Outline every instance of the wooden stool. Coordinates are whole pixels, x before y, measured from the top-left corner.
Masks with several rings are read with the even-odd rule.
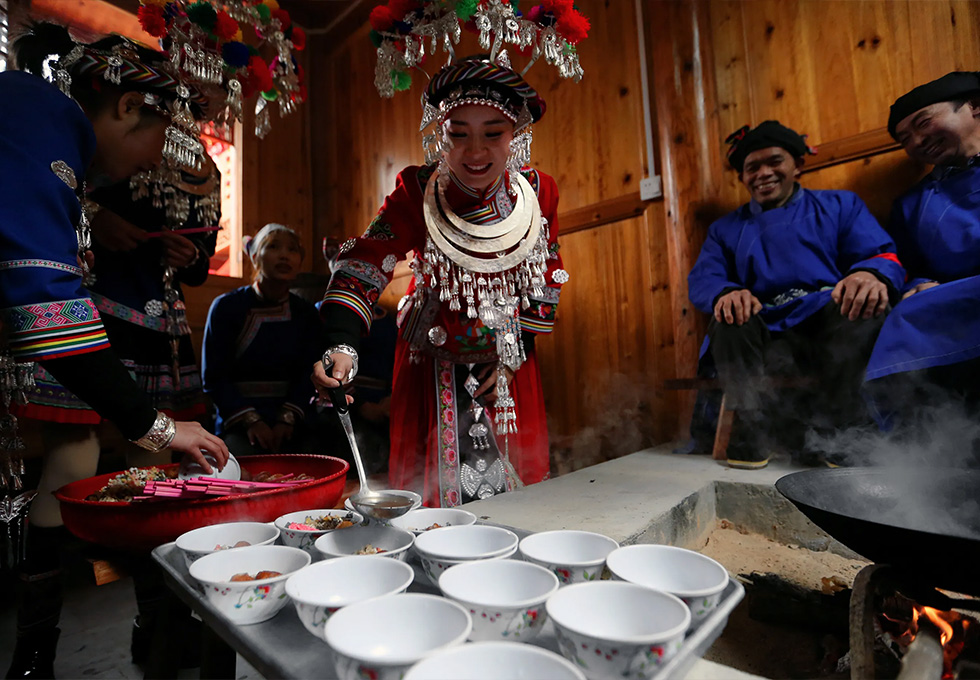
[[[736,411],[727,407],[727,398],[721,381],[716,378],[677,378],[664,381],[664,388],[668,390],[694,390],[717,391],[722,393],[712,450],[712,459],[717,460],[727,460],[727,448],[730,441]],[[767,386],[773,389],[795,389],[811,387],[816,383],[813,378],[798,376],[776,376],[764,378]]]

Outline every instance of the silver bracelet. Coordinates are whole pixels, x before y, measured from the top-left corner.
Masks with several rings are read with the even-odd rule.
[[[324,370],[328,377],[332,377],[328,369],[331,363],[330,354],[340,353],[348,356],[352,359],[353,365],[346,378],[346,382],[352,381],[357,374],[358,370],[358,354],[354,348],[345,344],[341,344],[328,348],[324,353],[322,359]]]
[[[174,420],[162,412],[158,411],[154,422],[149,431],[139,439],[132,441],[138,446],[146,450],[153,452],[158,452],[168,447],[172,442],[176,433],[176,424]]]

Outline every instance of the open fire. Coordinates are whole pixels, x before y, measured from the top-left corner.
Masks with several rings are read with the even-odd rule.
[[[900,657],[905,656],[911,644],[925,627],[930,626],[938,637],[943,650],[943,679],[954,678],[954,670],[956,661],[968,646],[975,645],[980,633],[980,624],[976,619],[956,611],[944,611],[931,607],[919,605],[898,594],[885,599],[882,614],[875,620],[882,639],[893,653]]]

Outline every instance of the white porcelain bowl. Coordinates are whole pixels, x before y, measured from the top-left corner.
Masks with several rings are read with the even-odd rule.
[[[574,530],[556,530],[532,534],[521,540],[519,549],[524,559],[553,571],[562,585],[598,580],[602,577],[606,558],[611,552],[619,547],[618,543],[609,537],[597,533]]]
[[[338,557],[352,556],[369,545],[385,551],[377,555],[402,561],[406,560],[409,549],[414,544],[415,536],[410,532],[392,527],[370,525],[353,527],[342,531],[334,531],[323,535],[316,539],[314,547],[321,558],[330,559]]]
[[[345,529],[323,530],[289,529],[288,525],[292,523],[304,524],[307,517],[316,519],[327,516],[341,517],[350,520],[355,526],[363,523],[363,517],[357,513],[345,510],[331,509],[313,509],[288,513],[277,518],[274,523],[280,531],[280,541],[287,546],[300,548],[307,551],[314,557],[320,557],[314,547],[316,539],[331,531],[341,531]]]
[[[264,545],[214,552],[195,561],[189,568],[190,576],[199,583],[211,604],[233,623],[242,624],[258,623],[274,617],[287,602],[285,582],[291,575],[310,564],[311,560],[309,553],[296,548],[273,545]],[[250,581],[231,581],[234,575],[244,573],[254,576],[261,571],[280,571],[280,576]]]
[[[212,468],[213,472],[208,474],[201,465],[195,462],[181,467],[178,472],[178,478],[182,480],[194,479],[202,477],[214,478],[233,481],[239,481],[241,478],[241,467],[237,460],[233,455],[229,454],[229,457],[223,469],[218,470],[217,465],[217,460],[213,457],[209,455],[204,456]]]
[[[292,575],[286,582],[285,591],[293,602],[298,616],[306,629],[319,639],[324,640],[324,626],[331,616],[341,608],[356,602],[376,597],[404,592],[412,583],[414,576],[413,568],[402,562],[375,556],[359,556],[332,559],[314,564]]]
[[[359,680],[366,677],[375,680],[400,680],[411,666],[429,654],[441,649],[464,643],[471,629],[471,617],[459,604],[438,596],[425,594],[401,594],[375,598],[350,605],[336,612],[326,623],[325,638],[334,653],[335,667],[339,680]]]
[[[466,563],[451,567],[440,575],[438,585],[444,596],[456,601],[468,610],[473,620],[473,629],[469,638],[474,641],[491,641],[510,640],[525,642],[537,636],[547,619],[544,602],[560,588],[557,577],[547,569],[527,562],[507,559],[495,559]]]
[[[475,525],[450,527],[436,531],[424,532],[416,537],[414,547],[420,559],[423,569],[433,584],[437,584],[440,575],[447,569],[458,564],[480,560],[501,559],[509,557],[516,552],[519,540],[516,534],[504,528],[491,526]]]
[[[413,666],[404,677],[404,680],[585,680],[585,676],[567,660],[555,653],[539,647],[511,642],[480,642],[453,647],[428,656]]]
[[[556,636],[562,655],[579,667],[590,680],[621,679],[648,680],[681,648],[691,617],[689,609],[678,597],[626,582],[601,581],[593,583],[574,584],[561,589],[546,602],[546,609],[554,625]]]
[[[644,544],[623,547],[611,552],[607,559],[607,565],[614,579],[626,581],[676,595],[690,608],[692,616],[691,628],[697,627],[716,607],[723,591],[729,582],[729,575],[725,567],[709,557],[696,552],[672,546]]]
[[[463,526],[475,524],[477,518],[475,514],[459,508],[419,508],[410,511],[401,517],[390,520],[392,526],[413,532],[417,535],[426,531],[435,524],[440,525],[439,529],[454,526]]]
[[[220,550],[235,549],[235,544],[243,541],[252,546],[273,544],[280,534],[279,529],[272,525],[258,522],[234,522],[207,526],[192,530],[183,534],[176,539],[176,545],[183,555],[187,568],[199,558]]]

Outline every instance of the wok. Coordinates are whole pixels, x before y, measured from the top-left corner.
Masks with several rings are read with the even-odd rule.
[[[776,482],[776,488],[814,523],[847,547],[874,562],[890,565],[930,586],[980,596],[980,470],[916,468],[838,468],[834,469],[813,469],[784,476]]]

